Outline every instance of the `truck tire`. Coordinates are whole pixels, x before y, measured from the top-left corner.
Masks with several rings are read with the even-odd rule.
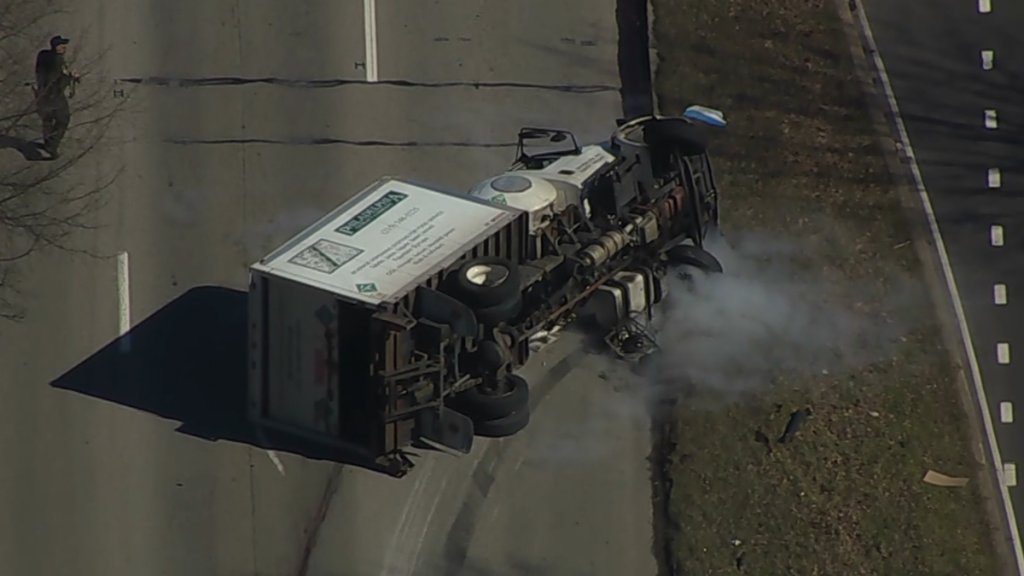
[[[699,247],[686,244],[681,244],[671,248],[664,253],[670,264],[674,265],[691,266],[700,270],[706,273],[723,273],[723,268],[720,262],[709,252]]]
[[[453,408],[467,415],[476,424],[506,417],[515,412],[527,410],[529,405],[529,388],[526,380],[519,376],[510,373],[506,378],[506,390],[496,394],[484,390],[479,386],[471,388],[457,395],[453,400]]]
[[[490,307],[480,308],[474,310],[477,321],[481,324],[488,327],[495,326],[503,322],[513,319],[519,314],[522,309],[522,297],[517,293],[509,300]]]
[[[466,260],[450,275],[451,288],[455,297],[463,300],[465,304],[475,309],[484,309],[508,303],[520,294],[520,278],[518,268],[506,259],[495,257],[480,257]]]
[[[514,412],[502,418],[490,420],[474,423],[475,434],[482,437],[488,437],[497,438],[511,436],[517,433],[526,427],[530,420],[530,411],[524,407],[524,409]]]

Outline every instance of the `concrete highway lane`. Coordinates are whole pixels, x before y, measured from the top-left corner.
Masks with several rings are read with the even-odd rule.
[[[466,458],[424,453],[419,467],[401,481],[335,463],[275,439],[256,437],[242,423],[244,367],[244,296],[247,265],[329,209],[384,174],[461,189],[507,166],[517,132],[525,124],[573,129],[584,143],[606,138],[620,113],[614,1],[531,2],[528,11],[497,5],[310,1],[295,4],[266,0],[185,0],[141,3],[128,0],[81,0],[67,16],[38,31],[40,39],[59,32],[78,40],[71,48],[101,63],[84,88],[130,97],[97,162],[68,176],[86,184],[100,180],[104,168],[124,168],[100,215],[101,229],[81,234],[78,246],[111,258],[43,252],[25,263],[20,286],[27,319],[0,330],[0,448],[7,462],[0,470],[0,574],[61,576],[284,574],[427,574],[439,566],[484,567],[497,574],[527,566],[559,573],[652,573],[647,428],[639,412],[616,418],[601,411],[617,403],[616,392],[591,370],[548,373],[536,365],[537,412],[529,432],[510,440],[483,442]],[[611,421],[599,451],[568,456],[573,466],[559,467],[556,456],[575,434],[565,422]],[[334,499],[325,499],[328,480],[341,471]],[[122,325],[131,325],[130,342],[117,342]],[[320,528],[323,503],[331,503]]]
[[[988,409],[1003,468],[1002,477],[1017,524],[1024,522],[1024,510],[1017,486],[1017,465],[1024,461],[1024,436],[1015,410],[1024,405],[1019,355],[1024,343],[1024,220],[1024,98],[1024,3],[995,0],[947,0],[928,2],[866,0],[867,14],[936,215],[960,295],[987,398]],[[1020,541],[1014,534],[1017,559],[1021,561]]]
[[[252,151],[241,145],[193,146],[165,142],[174,138],[232,137],[249,129],[288,139],[290,131],[339,117],[354,104],[342,98],[310,106],[299,90],[255,97],[251,88],[193,91],[139,86],[109,142],[105,160],[125,167],[95,234],[82,236],[83,247],[107,254],[127,251],[130,283],[119,283],[117,262],[54,254],[32,259],[22,283],[28,317],[22,324],[4,328],[2,449],[12,463],[1,475],[0,572],[7,574],[296,574],[332,464],[252,448],[237,434],[241,384],[219,378],[218,355],[237,366],[245,347],[237,333],[209,334],[210,318],[238,309],[239,299],[192,303],[181,295],[194,286],[246,287],[245,265],[278,237],[261,238],[259,225],[295,196],[318,208],[337,203],[336,191],[317,184],[350,178],[338,149]],[[336,3],[306,3],[301,11],[273,2],[203,2],[148,3],[104,1],[78,3],[60,31],[81,41],[75,46],[94,58],[104,49],[97,89],[113,92],[115,79],[137,75],[182,76],[318,75],[348,69],[363,54],[361,6],[340,9]],[[106,358],[88,370],[74,367],[119,335],[118,289],[128,290],[133,331],[131,354]],[[184,419],[200,436],[175,432]],[[93,177],[83,166],[77,177]]]

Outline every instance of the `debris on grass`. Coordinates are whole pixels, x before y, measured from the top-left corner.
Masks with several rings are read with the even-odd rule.
[[[968,484],[968,478],[960,477],[952,477],[929,469],[924,476],[923,481],[932,485],[946,487],[962,487]]]
[[[804,408],[792,412],[788,421],[784,432],[778,440],[778,443],[783,444],[792,440],[803,424],[810,413],[809,409]]]

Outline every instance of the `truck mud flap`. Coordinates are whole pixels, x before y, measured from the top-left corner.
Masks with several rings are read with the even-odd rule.
[[[423,410],[418,413],[416,419],[416,433],[419,440],[441,451],[467,454],[471,451],[475,432],[473,424],[470,418],[461,413],[443,406],[440,410],[434,409]]]

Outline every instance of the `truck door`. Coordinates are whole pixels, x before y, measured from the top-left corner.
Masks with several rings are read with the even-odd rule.
[[[338,437],[338,381],[336,372],[338,364],[338,310],[335,298],[328,293],[287,281],[275,280],[269,295],[269,334],[273,335],[268,345],[269,398],[268,415],[271,420],[312,432]]]

